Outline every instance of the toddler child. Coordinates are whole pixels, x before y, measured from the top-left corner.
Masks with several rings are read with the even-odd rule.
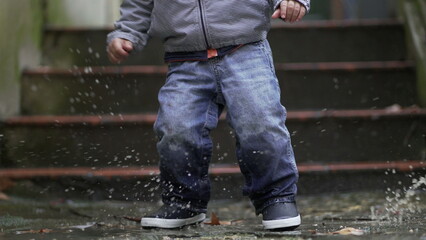
[[[210,183],[208,175],[209,162],[212,154],[212,142],[209,135],[211,130],[215,128],[223,108],[227,106],[227,120],[235,133],[238,162],[245,179],[244,193],[251,199],[257,214],[262,214],[265,229],[291,230],[299,226],[301,221],[295,202],[298,174],[288,130],[285,125],[286,111],[280,102],[280,90],[273,63],[271,49],[266,39],[271,23],[271,18],[280,18],[287,22],[299,21],[309,9],[311,0],[129,0],[124,0],[121,9],[122,16],[116,23],[116,30],[108,35],[108,57],[114,63],[121,63],[132,51],[143,49],[150,36],[159,37],[164,41],[165,51],[165,61],[170,65],[166,81],[158,96],[160,107],[154,128],[159,140],[157,146],[160,159],[160,175],[163,205],[158,211],[142,218],[142,227],[175,228],[204,221],[210,194]]]

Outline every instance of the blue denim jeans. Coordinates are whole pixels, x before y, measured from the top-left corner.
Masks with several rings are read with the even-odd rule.
[[[166,82],[159,92],[160,107],[158,117],[154,127],[159,139],[157,146],[160,158],[160,177],[163,190],[162,198],[164,203],[186,207],[197,212],[205,212],[210,196],[210,183],[208,175],[208,169],[212,153],[212,143],[209,134],[217,125],[219,117],[224,107],[227,106],[227,121],[235,132],[238,162],[245,179],[244,194],[250,197],[258,213],[271,204],[278,202],[293,202],[297,191],[296,185],[298,174],[288,130],[285,125],[286,111],[280,102],[280,89],[273,65],[271,50],[266,40],[245,45],[233,53],[205,61],[194,61],[170,63]]]

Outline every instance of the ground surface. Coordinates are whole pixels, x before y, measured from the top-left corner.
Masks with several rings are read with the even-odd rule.
[[[178,230],[143,230],[136,221],[144,214],[158,207],[159,203],[100,201],[92,202],[59,199],[49,200],[35,200],[13,197],[9,200],[0,202],[0,239],[98,239],[159,239],[163,240],[174,239],[347,239],[417,239],[426,240],[426,192],[401,193],[365,192],[326,195],[322,196],[300,196],[298,201],[303,223],[295,232],[270,232],[262,229],[260,217],[255,216],[253,209],[248,201],[215,201],[210,204],[208,215],[209,219],[213,213],[219,218],[221,225],[212,225],[202,224]]]

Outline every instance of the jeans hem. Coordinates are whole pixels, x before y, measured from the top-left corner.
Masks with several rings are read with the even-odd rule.
[[[207,211],[207,207],[194,206],[190,201],[186,202],[183,201],[169,200],[164,199],[162,200],[164,204],[169,205],[177,206],[179,208],[188,210],[195,213],[206,213]]]

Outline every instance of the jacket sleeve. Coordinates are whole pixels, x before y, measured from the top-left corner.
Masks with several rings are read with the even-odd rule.
[[[142,50],[145,46],[149,38],[148,33],[151,23],[151,15],[154,3],[153,4],[153,0],[125,0],[122,4],[120,9],[121,13],[121,17],[115,24],[115,30],[107,35],[107,41],[108,45],[114,38],[122,38],[131,41],[134,45],[135,50]]]
[[[300,3],[306,8],[307,12],[309,12],[310,8],[310,0],[295,0],[298,1]],[[277,9],[278,8],[280,4],[283,0],[273,0],[274,5],[274,9]]]

